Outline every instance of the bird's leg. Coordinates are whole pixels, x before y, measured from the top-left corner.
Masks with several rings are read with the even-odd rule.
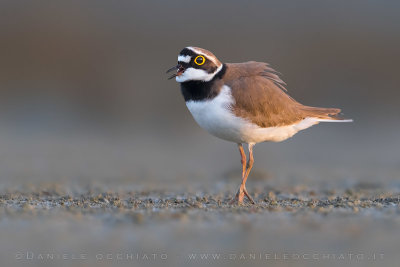
[[[247,168],[244,176],[242,180],[242,184],[241,187],[243,187],[243,191],[246,196],[252,204],[255,204],[255,202],[252,197],[248,193],[245,185],[250,172],[253,166],[254,161],[253,152],[254,143],[250,143],[248,144],[249,154],[249,159],[247,164]]]
[[[238,143],[238,146],[241,157],[242,171],[242,181],[244,177],[246,170],[246,155],[244,151],[243,146],[241,143]],[[240,186],[235,196],[229,203],[229,204],[233,205],[231,204],[243,203],[244,193],[242,186]]]
[[[243,146],[242,144],[238,144],[239,151],[241,155],[242,171],[242,183],[235,197],[235,201],[236,201],[239,203],[243,203],[244,197],[244,191],[243,182],[246,172],[246,155],[244,151]]]
[[[246,169],[246,155],[244,151],[243,146],[242,144],[238,144],[239,151],[241,155],[242,172],[242,180],[245,175]]]
[[[254,144],[249,144],[249,160],[247,163],[247,168],[246,165],[246,157],[242,144],[238,144],[239,151],[241,155],[242,171],[242,182],[238,191],[235,197],[231,202],[231,204],[235,203],[236,202],[239,204],[243,203],[244,197],[245,195],[253,205],[254,204],[256,203],[254,201],[247,191],[245,184],[252,167],[254,162],[253,153],[253,148]]]

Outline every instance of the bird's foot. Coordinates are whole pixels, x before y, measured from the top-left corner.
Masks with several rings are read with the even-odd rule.
[[[242,205],[244,201],[244,198],[246,195],[247,199],[252,203],[250,204],[255,204],[255,202],[248,192],[245,186],[243,185],[241,185],[238,191],[235,196],[229,203],[231,205],[235,204],[240,205]]]
[[[255,202],[248,192],[245,186],[243,191],[245,195],[252,204],[255,204]]]

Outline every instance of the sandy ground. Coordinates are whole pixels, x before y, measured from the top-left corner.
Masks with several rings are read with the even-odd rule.
[[[247,185],[256,201],[256,205],[231,206],[227,203],[233,196],[240,181],[240,161],[235,146],[201,134],[188,137],[170,137],[168,143],[149,135],[134,138],[82,136],[33,136],[3,135],[0,153],[0,266],[200,266],[205,264],[215,266],[240,266],[247,264],[258,266],[341,266],[345,265],[366,266],[396,266],[398,259],[398,242],[400,235],[400,186],[398,182],[400,172],[397,156],[398,146],[392,144],[389,137],[380,143],[371,143],[367,150],[364,139],[357,139],[358,133],[348,134],[337,143],[328,139],[319,146],[309,146],[321,135],[329,135],[329,127],[327,132],[310,132],[311,136],[300,135],[297,141],[256,146],[256,164]]]

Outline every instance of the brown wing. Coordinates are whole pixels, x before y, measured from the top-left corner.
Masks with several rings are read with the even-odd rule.
[[[329,108],[320,108],[304,106],[293,99],[286,92],[285,84],[279,77],[277,72],[270,67],[267,63],[253,62],[246,62],[244,63],[234,63],[226,64],[227,69],[223,78],[225,83],[231,88],[232,94],[236,101],[232,108],[235,115],[249,120],[261,127],[268,127],[288,125],[293,124],[302,120],[307,117],[314,117],[324,119],[340,119],[337,116],[341,109]]]

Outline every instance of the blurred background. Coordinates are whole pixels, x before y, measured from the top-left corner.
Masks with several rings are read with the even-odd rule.
[[[386,1],[384,5],[374,1],[322,3],[318,1],[254,1],[250,3],[239,1],[202,2],[160,1],[34,1],[2,1],[0,11],[0,144],[3,148],[0,152],[0,184],[20,177],[22,181],[63,179],[67,181],[86,178],[91,181],[107,177],[114,180],[119,178],[138,179],[144,175],[160,178],[164,181],[183,175],[188,182],[193,177],[216,178],[239,163],[235,145],[210,136],[197,126],[186,108],[177,83],[166,79],[165,70],[174,65],[179,51],[189,45],[203,47],[212,51],[224,62],[238,62],[253,60],[268,62],[281,73],[291,95],[303,104],[327,107],[340,107],[348,118],[354,118],[354,124],[323,124],[298,134],[295,138],[279,144],[263,144],[256,147],[256,166],[279,176],[282,170],[273,169],[280,166],[290,171],[290,162],[315,169],[322,164],[324,168],[343,169],[374,165],[373,170],[399,168],[398,116],[400,111],[398,103],[400,78],[399,71],[400,19],[399,12],[400,4],[395,1]],[[375,177],[370,171],[363,174]]]
[[[165,71],[176,63],[178,52],[185,46],[198,46],[212,51],[222,62],[265,61],[282,73],[290,95],[305,105],[341,108],[347,118],[355,119],[351,124],[321,124],[298,134],[293,138],[282,143],[258,144],[255,149],[255,169],[247,184],[258,179],[264,184],[277,188],[304,183],[318,187],[342,189],[359,184],[370,184],[396,189],[400,187],[399,127],[400,1],[249,1],[121,1],[0,1],[0,190],[5,191],[27,185],[60,184],[66,188],[100,184],[111,190],[144,188],[177,190],[199,186],[211,192],[220,191],[225,180],[240,181],[240,158],[235,145],[209,135],[196,124],[187,110],[177,83],[168,79]]]

